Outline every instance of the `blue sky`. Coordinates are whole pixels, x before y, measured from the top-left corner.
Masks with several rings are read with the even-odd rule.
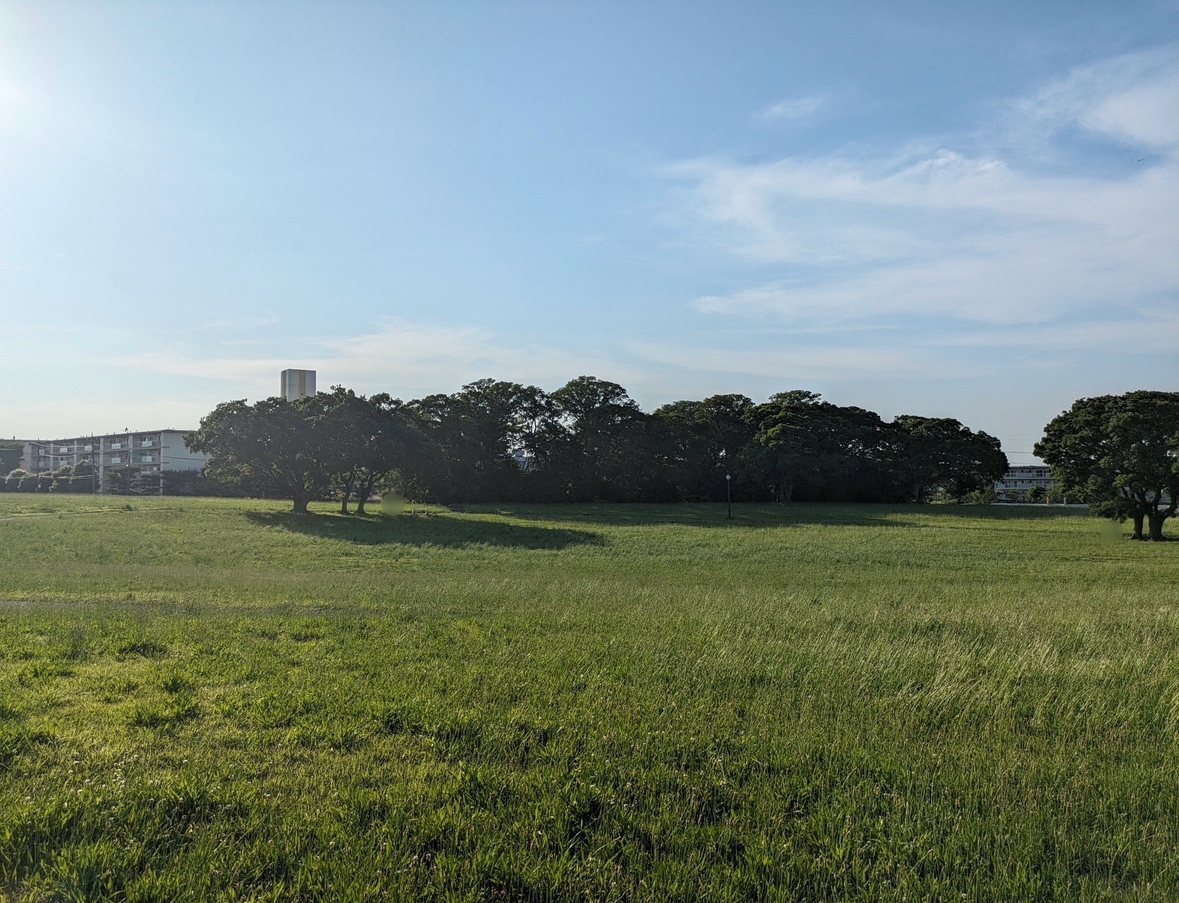
[[[669,401],[738,391],[757,399],[798,387],[882,413],[950,416],[1000,437],[1014,462],[1025,461],[1044,424],[1080,396],[1179,386],[1179,3],[296,3],[0,3],[0,434],[25,438],[194,425],[219,401],[275,394],[281,368],[312,367],[329,384],[414,398],[488,376],[554,388],[583,373],[622,383],[647,410]]]

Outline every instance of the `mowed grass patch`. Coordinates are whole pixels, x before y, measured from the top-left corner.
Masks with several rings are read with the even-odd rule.
[[[346,519],[324,507],[300,519],[279,503],[145,498],[84,514],[95,499],[0,500],[0,721],[0,885],[12,899],[863,900],[1153,900],[1179,897],[1179,689],[1176,550],[1170,546],[1111,541],[1093,520],[1062,510],[736,506],[729,522],[723,506],[536,506]]]

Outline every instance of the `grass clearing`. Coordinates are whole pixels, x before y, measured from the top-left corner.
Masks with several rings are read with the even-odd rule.
[[[1059,509],[736,506],[728,523],[723,506],[506,506],[390,517],[290,516],[279,502],[0,496],[0,892],[12,899],[669,900],[1163,900],[1179,898],[1179,562],[1174,545],[1110,541],[1089,517]]]

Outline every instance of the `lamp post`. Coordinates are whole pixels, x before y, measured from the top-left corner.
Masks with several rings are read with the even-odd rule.
[[[728,507],[727,520],[733,519],[731,504],[731,474],[726,474],[727,505]]]

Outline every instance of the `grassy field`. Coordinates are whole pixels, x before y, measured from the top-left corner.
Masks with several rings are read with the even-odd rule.
[[[729,522],[723,506],[526,507],[359,518],[319,511],[302,519],[269,502],[0,495],[0,898],[11,900],[1179,900],[1179,545],[1115,541],[1083,514],[1055,509],[739,506]]]

